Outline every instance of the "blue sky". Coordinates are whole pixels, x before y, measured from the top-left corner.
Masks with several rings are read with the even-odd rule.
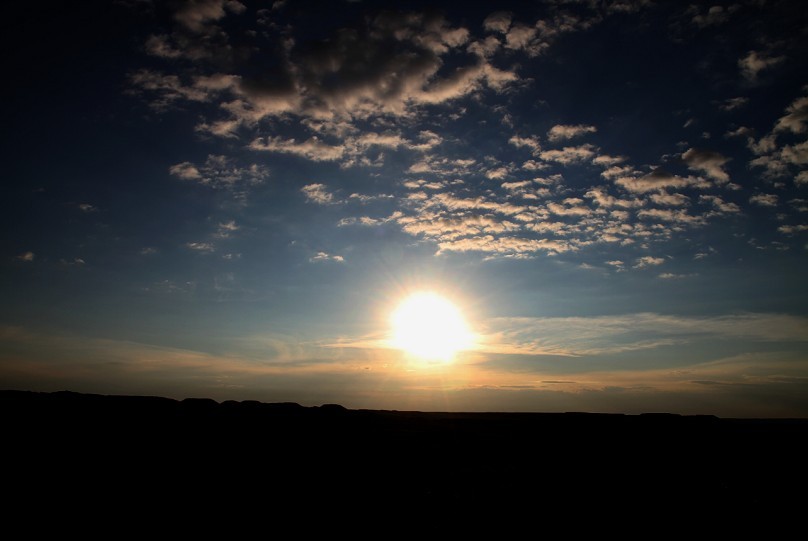
[[[299,402],[308,405],[336,402],[351,408],[492,411],[568,411],[712,413],[724,416],[808,416],[808,297],[804,270],[808,246],[808,23],[799,3],[767,1],[716,3],[562,1],[497,3],[277,2],[123,0],[72,5],[33,3],[11,8],[5,46],[9,58],[2,135],[4,153],[0,388]],[[435,290],[456,303],[477,335],[477,345],[448,364],[418,362],[387,345],[390,313],[409,293]]]

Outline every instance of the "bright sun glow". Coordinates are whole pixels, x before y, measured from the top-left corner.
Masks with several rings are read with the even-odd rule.
[[[424,292],[411,295],[399,305],[392,315],[393,345],[420,359],[435,362],[450,362],[458,351],[470,348],[473,344],[473,336],[459,310],[450,301],[434,293]]]

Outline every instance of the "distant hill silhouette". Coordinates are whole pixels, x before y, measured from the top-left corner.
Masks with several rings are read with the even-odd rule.
[[[53,495],[90,486],[94,505],[130,505],[146,493],[150,505],[201,504],[211,497],[252,508],[292,502],[353,502],[356,506],[406,501],[421,507],[457,505],[469,507],[504,506],[548,510],[568,506],[652,511],[686,509],[691,513],[803,513],[806,508],[808,419],[725,419],[709,416],[592,414],[588,413],[470,413],[351,410],[335,404],[307,408],[296,403],[218,402],[208,399],[173,399],[144,396],[109,396],[59,392],[0,391],[0,404],[5,462],[9,467],[6,486],[21,501],[71,502]]]

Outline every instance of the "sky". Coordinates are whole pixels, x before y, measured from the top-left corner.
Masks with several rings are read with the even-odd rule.
[[[759,0],[691,4],[651,0],[498,2],[248,1],[98,0],[78,3],[18,2],[7,5],[3,23],[2,240],[0,247],[0,388],[324,404],[358,408],[436,411],[522,411],[665,412],[733,417],[807,417],[808,404],[808,14],[800,2]],[[433,291],[457,306],[476,339],[447,363],[421,361],[391,343],[391,313],[409,294]]]

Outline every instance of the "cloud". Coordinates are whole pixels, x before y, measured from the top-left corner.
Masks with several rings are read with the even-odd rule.
[[[468,174],[472,171],[472,167],[476,164],[476,160],[471,158],[464,159],[462,158],[453,159],[431,155],[427,155],[422,158],[411,165],[407,170],[408,173],[421,174],[430,173],[442,176],[460,176]]]
[[[796,134],[800,134],[805,132],[808,125],[808,97],[803,96],[797,99],[788,106],[786,110],[786,114],[777,121],[773,131],[782,132],[789,131]]]
[[[585,192],[584,197],[592,199],[600,206],[606,208],[631,208],[643,206],[643,202],[638,199],[627,200],[618,198],[611,195],[606,192],[605,188],[597,187]]]
[[[704,13],[699,12],[693,16],[692,20],[693,24],[700,28],[722,24],[726,22],[729,18],[729,14],[741,7],[737,5],[733,5],[726,8],[719,5],[709,7]],[[694,9],[698,9],[695,5]]]
[[[495,318],[486,322],[491,350],[507,346],[506,352],[516,354],[582,356],[619,354],[624,352],[660,348],[676,344],[681,345],[707,340],[742,340],[760,343],[804,343],[808,334],[808,319],[798,316],[761,313],[735,314],[707,317],[665,315],[657,313],[634,313],[636,314],[580,317]]]
[[[200,33],[204,31],[209,23],[217,21],[221,19],[225,16],[225,5],[245,7],[238,2],[225,2],[225,0],[189,0],[179,5],[179,9],[174,13],[174,19],[187,29],[193,32]]]
[[[262,183],[269,175],[269,171],[262,165],[254,164],[244,167],[236,165],[234,160],[222,155],[209,155],[203,165],[196,165],[190,162],[182,162],[169,167],[169,173],[182,180],[194,182],[217,189],[225,189],[232,190],[236,188]]]
[[[566,241],[543,239],[533,239],[518,237],[495,237],[491,235],[485,235],[438,243],[438,255],[448,252],[479,252],[503,256],[524,256],[541,252],[552,255],[577,249]]]
[[[804,224],[799,224],[797,225],[783,225],[778,227],[778,231],[784,234],[791,235],[796,233],[800,233],[808,230],[808,225]]]
[[[705,221],[704,217],[688,214],[685,210],[662,209],[643,209],[637,212],[637,216],[641,218],[666,222],[679,223],[691,225],[704,225]]]
[[[85,213],[90,213],[97,212],[98,208],[91,204],[87,203],[82,203],[77,205],[79,209],[80,210]]]
[[[808,199],[796,198],[788,201],[788,202],[793,208],[799,212],[808,212]]]
[[[303,192],[307,200],[314,203],[324,205],[331,204],[335,202],[333,195],[324,184],[316,183],[306,185],[301,188],[301,192]]]
[[[512,13],[501,11],[499,12],[495,12],[489,15],[483,22],[483,28],[490,32],[496,32],[504,34],[507,33],[511,25],[512,19]]]
[[[215,247],[212,243],[208,242],[189,242],[184,245],[190,249],[202,253],[211,253],[215,251]]]
[[[344,262],[343,256],[337,255],[331,255],[325,252],[320,251],[309,259],[310,262],[323,262],[327,261]]]
[[[575,147],[565,147],[560,150],[549,150],[539,153],[539,157],[545,161],[561,163],[565,165],[592,160],[596,155],[596,149],[593,145],[587,144]]]
[[[579,124],[580,125],[555,125],[547,132],[548,140],[552,142],[559,142],[582,136],[588,133],[593,133],[597,132],[597,128],[595,126]]]
[[[657,266],[662,264],[665,262],[665,258],[660,258],[649,256],[644,256],[637,259],[633,268],[640,269],[652,266]]]
[[[682,194],[676,193],[660,192],[650,194],[650,199],[655,203],[662,206],[685,206],[689,204],[689,198]]]
[[[240,230],[242,228],[233,220],[228,221],[219,223],[216,231],[213,235],[214,238],[221,239],[227,239],[231,237],[235,232]]]
[[[749,202],[761,206],[772,207],[776,207],[778,203],[778,196],[774,194],[757,194],[750,197]]]
[[[719,106],[720,109],[727,112],[735,110],[743,107],[749,103],[749,99],[745,97],[736,97],[724,100]]]
[[[504,167],[499,167],[486,171],[485,174],[486,178],[491,179],[502,179],[506,177],[509,173],[509,168],[502,166]]]
[[[668,280],[675,280],[687,278],[697,276],[697,274],[684,274],[666,273],[662,273],[657,276],[661,279]]]
[[[758,75],[761,71],[766,70],[781,63],[785,60],[785,56],[769,56],[767,53],[754,51],[750,51],[747,55],[739,60],[738,64],[742,74],[748,81],[753,82],[757,81]]]
[[[724,171],[723,166],[731,159],[715,151],[690,148],[680,156],[690,169],[702,171],[710,177],[720,182],[729,182],[729,175]]]
[[[508,143],[518,148],[526,148],[530,149],[533,155],[538,156],[541,151],[541,146],[538,138],[534,136],[528,137],[522,137],[515,135],[508,140]]]
[[[484,54],[466,54],[465,49],[470,40],[469,29],[451,25],[440,15],[408,12],[385,11],[352,26],[339,28],[316,39],[296,28],[288,27],[259,47],[231,44],[227,33],[216,25],[228,13],[242,13],[241,3],[216,0],[202,0],[181,4],[174,15],[179,29],[170,35],[151,35],[145,45],[152,54],[167,60],[182,58],[195,61],[190,69],[168,75],[144,69],[129,76],[135,92],[150,94],[155,109],[166,110],[182,100],[216,105],[197,126],[197,131],[218,136],[235,138],[240,129],[249,128],[255,133],[269,125],[262,120],[279,117],[297,118],[304,127],[310,121],[340,121],[352,123],[383,117],[413,118],[423,106],[439,104],[485,91],[502,92],[519,79],[516,73],[492,65]],[[330,143],[304,136],[297,140],[280,139],[276,134],[254,133],[251,148],[297,154],[310,160],[335,161],[349,150],[341,140]]]
[[[17,260],[25,262],[33,262],[36,256],[35,253],[30,251],[27,251],[23,253],[16,256],[15,257]]]
[[[313,161],[333,161],[338,160],[343,157],[345,150],[341,145],[335,146],[327,144],[322,141],[316,136],[302,142],[298,142],[294,139],[286,139],[279,136],[275,137],[258,138],[250,143],[249,148],[253,150],[266,151],[292,154],[307,158]]]
[[[699,198],[699,202],[706,204],[712,205],[715,210],[719,213],[724,213],[731,214],[740,212],[740,207],[734,203],[724,201],[721,197],[713,195],[701,195]]]
[[[804,170],[797,174],[794,178],[794,180],[795,184],[799,186],[808,184],[808,170]]]
[[[667,188],[672,188],[676,189],[690,186],[699,187],[703,187],[703,182],[692,177],[681,177],[670,173],[660,168],[658,168],[649,173],[640,177],[620,177],[615,180],[615,184],[632,193],[645,193],[655,191],[661,191]]]

